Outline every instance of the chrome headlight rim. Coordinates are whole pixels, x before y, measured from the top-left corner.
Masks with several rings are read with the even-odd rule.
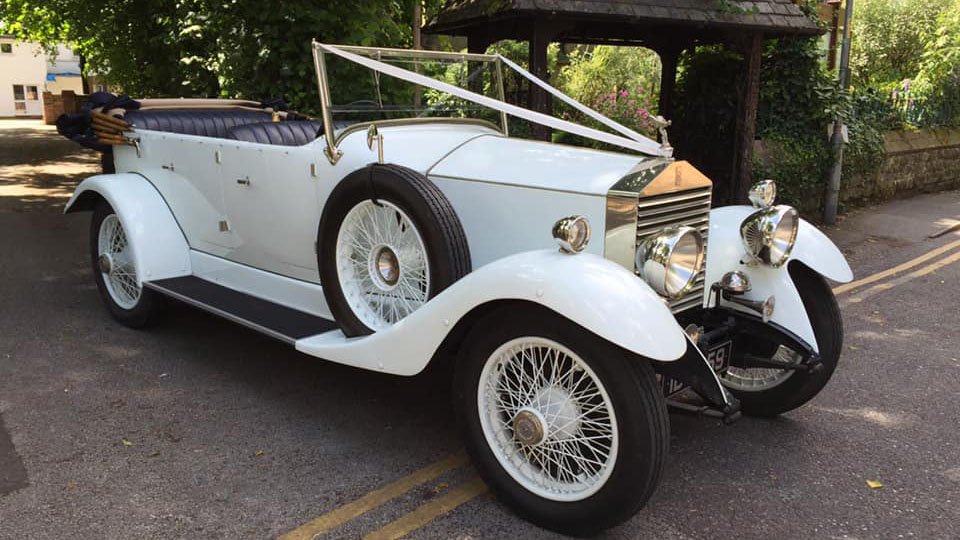
[[[772,207],[759,210],[746,218],[741,224],[740,230],[742,242],[750,261],[762,263],[777,268],[781,267],[789,260],[796,242],[800,223],[798,211],[789,205],[778,205]]]
[[[677,299],[689,293],[695,285],[703,267],[705,256],[704,238],[698,229],[686,226],[668,228],[642,242],[637,251],[636,262],[637,270],[649,285],[659,294],[669,299]],[[687,275],[681,287],[671,287],[670,283],[674,280],[679,263],[673,260],[683,242],[691,240],[695,243],[694,263],[683,269]]]
[[[592,229],[589,221],[585,216],[580,215],[576,216],[571,216],[559,219],[554,225],[552,229],[552,235],[560,247],[561,251],[572,254],[579,253],[583,251],[589,243],[592,233]]]

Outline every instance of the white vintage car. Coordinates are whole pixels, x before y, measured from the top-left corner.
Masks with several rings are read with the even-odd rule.
[[[843,322],[827,279],[848,282],[853,273],[839,250],[792,208],[774,204],[775,184],[761,181],[749,194],[753,205],[711,208],[711,182],[687,162],[672,160],[665,130],[657,143],[582,106],[500,56],[337,46],[313,43],[322,117],[315,120],[237,100],[131,100],[92,111],[90,126],[100,144],[109,145],[116,171],[82,181],[64,211],[92,211],[90,247],[94,278],[109,312],[124,325],[140,328],[156,321],[166,297],[186,302],[280,340],[306,355],[376,371],[411,377],[433,362],[454,362],[454,404],[469,453],[486,482],[517,513],[543,527],[584,535],[625,521],[647,502],[660,479],[669,445],[668,404],[731,421],[741,414],[770,416],[794,409],[814,397],[830,379],[841,351]],[[591,128],[506,103],[502,81],[508,68],[588,118]],[[625,149],[611,152],[509,137],[509,116]],[[373,90],[335,86],[333,59],[348,73],[367,70]]]

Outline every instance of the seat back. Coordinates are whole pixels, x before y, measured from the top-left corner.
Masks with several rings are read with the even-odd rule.
[[[264,144],[291,146],[300,146],[310,143],[323,133],[323,123],[318,121],[282,121],[280,122],[265,122],[240,125],[227,130],[226,138],[248,142]]]
[[[145,110],[129,110],[124,115],[124,119],[134,127],[143,129],[219,138],[227,138],[227,132],[232,128],[242,125],[269,121],[272,116],[270,112],[239,109],[197,109],[187,110],[165,109],[149,109]]]

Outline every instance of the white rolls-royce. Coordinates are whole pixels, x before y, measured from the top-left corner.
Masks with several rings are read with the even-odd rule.
[[[840,251],[791,207],[775,204],[775,183],[762,181],[749,192],[752,205],[711,208],[712,182],[688,163],[673,159],[663,122],[656,142],[579,104],[501,56],[338,46],[313,43],[321,117],[310,118],[256,102],[236,100],[115,99],[92,110],[72,137],[105,150],[111,172],[82,181],[64,211],[92,211],[90,247],[93,275],[107,309],[122,324],[139,328],[157,322],[167,298],[183,301],[280,340],[306,355],[376,371],[411,377],[433,362],[454,362],[454,404],[469,453],[489,487],[519,514],[543,527],[584,535],[625,521],[647,502],[660,479],[669,445],[668,404],[731,421],[741,414],[771,416],[802,406],[824,387],[837,365],[843,343],[840,312],[827,280],[850,281],[852,272]],[[573,109],[579,125],[507,103],[502,82],[507,68]],[[619,151],[554,144],[509,136],[517,121],[537,123]]]

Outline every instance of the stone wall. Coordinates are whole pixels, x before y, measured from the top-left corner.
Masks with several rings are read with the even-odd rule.
[[[960,129],[925,129],[919,130],[891,131],[885,134],[885,155],[881,165],[872,173],[845,180],[841,193],[841,201],[845,204],[855,205],[887,199],[906,194],[960,188]]]

